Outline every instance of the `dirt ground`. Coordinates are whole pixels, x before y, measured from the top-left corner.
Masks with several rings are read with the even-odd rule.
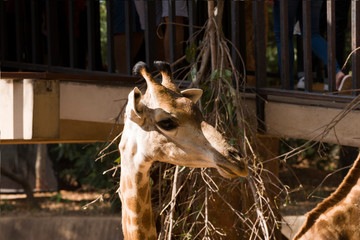
[[[281,209],[282,215],[302,215],[313,209],[316,205],[322,201],[332,193],[339,185],[343,179],[341,172],[335,173],[328,171],[320,170],[312,168],[306,168],[297,167],[292,168],[293,172],[287,169],[282,169],[280,172],[280,178],[283,184],[289,187],[289,198],[287,202],[285,202]]]
[[[35,198],[39,208],[35,208],[29,207],[26,203],[25,194],[0,194],[0,216],[88,216],[120,216],[119,211],[114,211],[111,206],[112,201],[119,201],[116,196],[112,196],[108,193],[94,192],[68,191],[62,190],[59,192],[35,193]],[[314,207],[335,190],[342,180],[341,174],[339,173],[328,176],[330,172],[309,168],[293,168],[293,172],[287,169],[280,170],[280,179],[284,185],[289,186],[289,198],[283,202],[281,209],[282,215],[303,215]],[[99,199],[95,203],[89,204],[96,199]]]
[[[28,205],[25,194],[0,194],[0,216],[39,216],[43,217],[50,216],[105,216],[120,216],[119,212],[113,211],[111,205],[113,199],[108,193],[94,192],[68,191],[62,190],[58,192],[50,192],[36,193],[34,194],[35,200],[39,207],[35,208]]]

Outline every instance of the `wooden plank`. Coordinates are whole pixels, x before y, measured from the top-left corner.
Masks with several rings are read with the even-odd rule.
[[[51,80],[74,81],[85,82],[83,81],[90,82],[100,82],[103,84],[108,84],[109,82],[118,83],[124,83],[134,85],[134,86],[143,84],[145,81],[139,77],[131,76],[111,75],[104,73],[99,73],[98,75],[90,74],[80,74],[62,73],[40,72],[1,72],[1,79],[35,79],[42,80],[40,79],[47,80],[45,79]]]
[[[327,127],[331,125],[333,120],[341,113],[342,109],[329,108],[310,106],[304,106],[292,104],[268,102],[265,107],[267,133],[274,136],[299,139],[313,140],[349,146],[360,147],[360,111],[353,111],[348,114],[332,129],[328,131]]]

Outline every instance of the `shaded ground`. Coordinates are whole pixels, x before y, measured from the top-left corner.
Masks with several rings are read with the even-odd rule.
[[[43,217],[52,216],[90,216],[94,215],[101,216],[118,216],[120,215],[119,211],[113,210],[112,205],[113,200],[108,193],[104,194],[99,192],[90,192],[68,191],[61,190],[60,192],[42,193],[35,193],[35,200],[39,207],[39,208],[28,207],[25,194],[0,194],[0,216],[39,216]],[[89,204],[96,199],[100,199],[93,204]]]
[[[337,173],[333,173],[328,171],[320,170],[312,168],[293,167],[293,173],[287,169],[282,169],[280,172],[280,178],[284,185],[290,186],[289,193],[290,200],[286,203],[285,203],[281,210],[283,215],[302,215],[313,209],[316,205],[322,201],[332,193],[338,187],[341,182],[343,178],[341,172]],[[297,178],[293,176],[295,174]]]
[[[0,216],[85,216],[89,215],[118,216],[120,215],[119,211],[114,210],[112,206],[112,201],[119,201],[116,194],[111,197],[108,193],[72,191],[67,191],[61,190],[60,192],[42,193],[35,193],[35,199],[39,206],[39,209],[29,208],[25,198],[25,194],[0,194]],[[284,203],[281,209],[283,215],[302,215],[314,208],[320,202],[334,191],[338,186],[342,180],[341,173],[333,174],[327,178],[325,177],[332,172],[309,168],[294,167],[292,172],[287,169],[280,170],[280,178],[284,185],[289,186],[290,197],[286,203]],[[99,200],[85,208],[85,206],[101,196],[103,197],[103,201]],[[317,188],[313,195],[309,196],[315,189]],[[320,185],[324,179],[326,180]]]

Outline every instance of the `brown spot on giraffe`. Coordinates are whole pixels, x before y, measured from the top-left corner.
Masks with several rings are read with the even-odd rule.
[[[131,211],[134,212],[135,212],[140,209],[138,205],[138,202],[136,197],[130,197],[132,198],[128,198],[124,201],[126,201],[126,208]]]
[[[142,223],[143,227],[148,230],[150,229],[153,223],[153,221],[151,209],[145,209],[144,214],[143,212]]]
[[[132,238],[128,238],[130,239],[134,239],[135,240],[139,239],[139,240],[143,239],[142,240],[146,239],[146,235],[142,230],[138,230],[138,231],[135,232],[135,230],[132,234]]]
[[[133,188],[132,181],[130,177],[129,176],[125,179],[127,179],[127,186],[126,184],[127,188],[128,190],[129,188],[129,190]]]
[[[157,236],[153,235],[149,237],[149,240],[157,240]]]
[[[139,172],[136,174],[136,182],[141,183],[143,178],[143,173]]]
[[[147,202],[147,197],[149,194],[149,187],[146,185],[142,186],[144,187],[139,188],[139,194],[138,192],[139,197],[143,202]]]

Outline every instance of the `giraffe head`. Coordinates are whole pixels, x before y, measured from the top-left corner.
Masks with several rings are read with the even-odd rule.
[[[200,98],[202,94],[202,89],[189,89],[181,91],[177,88],[173,81],[169,64],[162,62],[154,62],[155,67],[162,73],[162,84],[158,83],[149,72],[145,63],[140,62],[135,65],[133,70],[135,74],[141,74],[147,82],[147,89],[144,95],[137,87],[129,93],[126,111],[125,123],[120,150],[123,153],[126,149],[130,149],[132,156],[136,155],[136,164],[140,164],[143,162],[151,163],[155,161],[159,161],[187,167],[207,167],[216,168],[223,177],[229,178],[239,176],[244,177],[249,173],[245,162],[236,149],[230,145],[218,131],[205,121],[196,103]]]

